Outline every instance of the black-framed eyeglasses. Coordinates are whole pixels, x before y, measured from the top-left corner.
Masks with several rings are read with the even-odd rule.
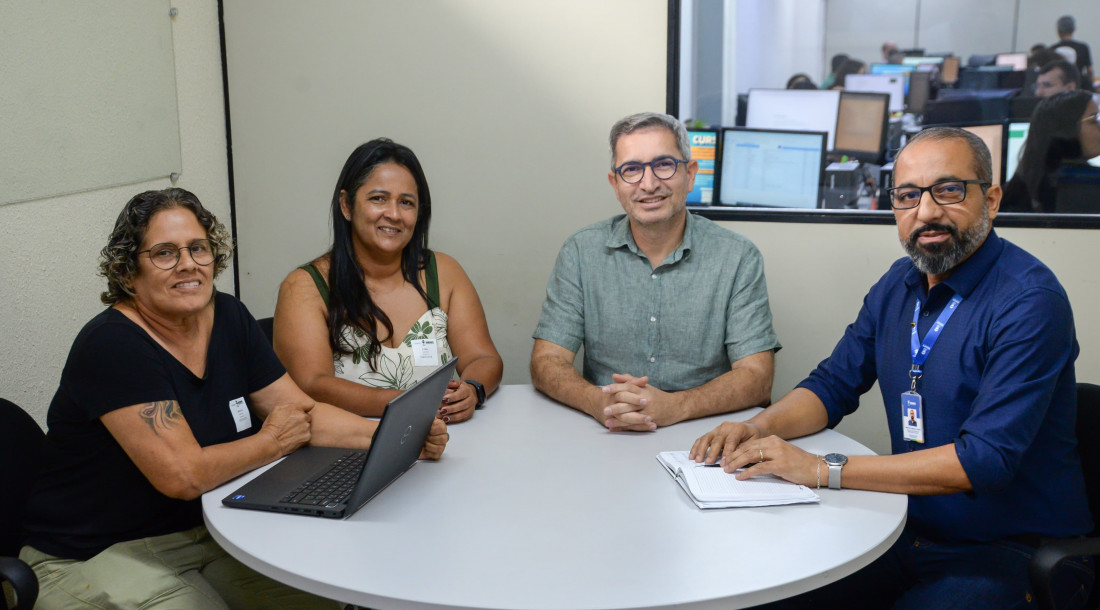
[[[967,186],[971,184],[980,184],[984,194],[986,188],[990,186],[990,182],[978,180],[951,180],[941,182],[925,187],[906,186],[896,187],[888,190],[890,201],[893,208],[898,210],[911,209],[918,206],[925,191],[929,192],[934,202],[940,205],[950,205],[963,202],[966,196]]]
[[[614,169],[621,179],[628,184],[634,184],[640,182],[643,178],[647,165],[656,177],[662,180],[668,180],[674,176],[680,164],[687,164],[688,161],[667,156],[658,158],[646,163],[636,162],[627,162]]]
[[[179,247],[172,243],[163,243],[157,244],[146,250],[137,252],[141,254],[148,253],[151,261],[156,267],[165,270],[171,270],[178,265],[182,250],[187,250],[195,263],[201,266],[206,266],[214,262],[216,255],[213,245],[208,239],[200,239],[192,242],[190,246]]]

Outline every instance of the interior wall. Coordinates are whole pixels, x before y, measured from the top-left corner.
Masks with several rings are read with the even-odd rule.
[[[97,274],[98,256],[122,206],[136,193],[172,186],[167,178],[152,181],[0,206],[0,305],[0,355],[0,395],[24,407],[44,426],[47,407],[56,389],[69,348],[80,328],[103,308],[98,297],[107,284]],[[228,226],[230,220],[219,35],[216,2],[202,0],[174,0],[178,13],[172,25],[183,167],[178,186],[191,190]],[[219,289],[232,292],[232,269],[221,275]],[[65,3],[52,3],[58,20],[70,18]],[[64,38],[57,38],[53,45],[73,44]],[[11,65],[35,64],[16,60]]]
[[[918,46],[930,53],[951,51],[965,60],[972,54],[990,54],[1004,52],[1027,52],[1035,43],[1052,44],[1056,42],[1055,21],[1064,14],[1072,14],[1077,22],[1076,38],[1096,47],[1100,44],[1100,11],[1093,0],[897,0],[888,3],[874,0],[828,0],[826,12],[825,61],[837,53],[844,53],[866,62],[881,62],[881,44],[889,40],[897,42],[901,48]]]
[[[325,251],[331,242],[328,213],[334,184],[347,155],[361,142],[384,135],[413,148],[425,168],[433,199],[431,247],[455,256],[471,277],[485,307],[493,339],[504,360],[504,383],[529,383],[528,364],[534,331],[552,264],[563,241],[581,227],[621,211],[606,178],[610,162],[606,135],[615,120],[636,111],[665,109],[666,0],[570,0],[548,3],[502,0],[440,0],[435,2],[226,0],[225,5],[242,298],[257,317],[272,315],[279,285],[288,272]]]

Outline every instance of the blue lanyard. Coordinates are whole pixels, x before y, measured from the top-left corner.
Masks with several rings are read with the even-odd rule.
[[[941,313],[925,337],[923,342],[919,340],[917,325],[921,308],[921,302],[919,297],[916,302],[911,333],[912,367],[911,377],[919,377],[921,369],[944,327],[964,298],[956,293]]]

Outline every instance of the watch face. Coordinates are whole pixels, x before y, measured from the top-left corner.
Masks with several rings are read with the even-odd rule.
[[[847,456],[837,453],[831,453],[824,456],[825,462],[830,465],[844,465],[848,460]]]

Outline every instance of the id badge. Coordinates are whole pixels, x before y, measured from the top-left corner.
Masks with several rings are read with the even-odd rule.
[[[252,424],[250,414],[246,403],[243,397],[239,397],[230,401],[228,406],[233,417],[237,432],[242,432],[250,428]]]
[[[901,394],[902,427],[904,440],[924,443],[923,409],[922,398],[919,394],[913,391],[909,391]]]
[[[410,341],[414,358],[414,366],[435,366],[439,364],[439,358],[436,339],[418,339]]]

